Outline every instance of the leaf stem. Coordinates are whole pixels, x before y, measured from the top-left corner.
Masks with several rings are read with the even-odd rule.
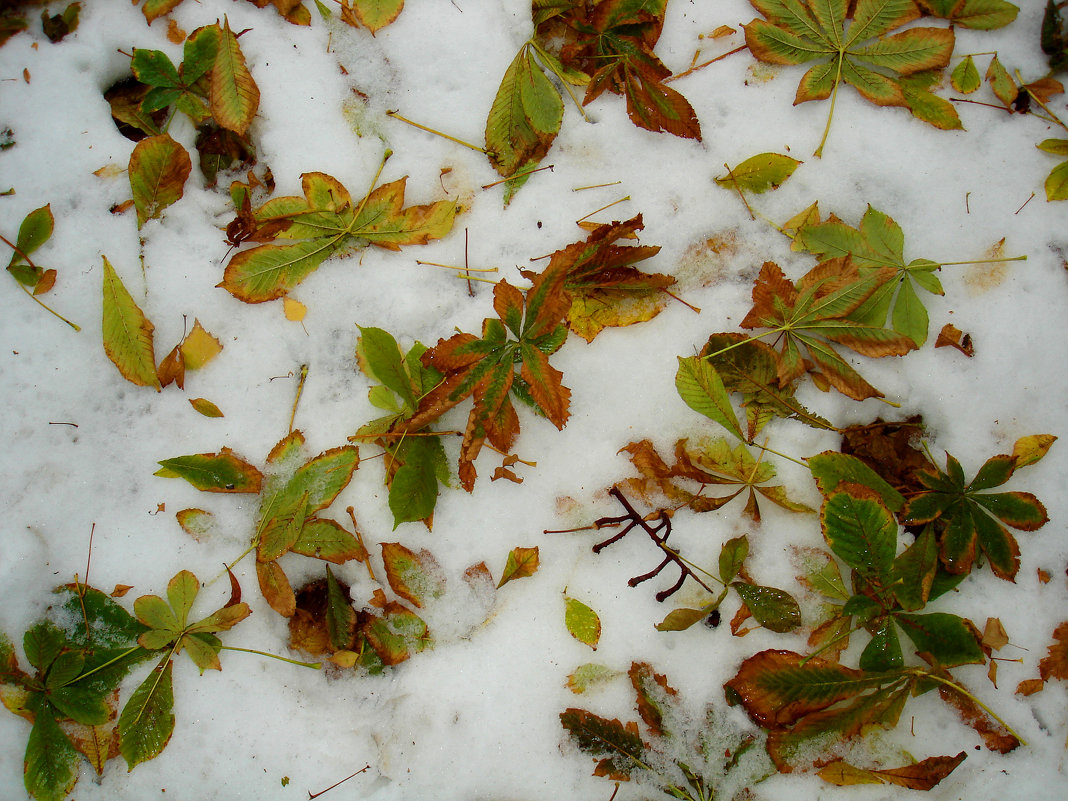
[[[735,189],[746,208],[750,216],[751,220],[755,221],[756,217],[743,192],[740,183],[735,177],[733,171],[727,163],[725,162],[723,166],[727,169],[728,177],[733,184]]]
[[[956,266],[961,265],[978,264],[1001,263],[1013,261],[1026,261],[1028,257],[1025,254],[1020,256],[990,259],[970,260],[951,262],[945,262],[939,263],[938,267],[949,266]]]
[[[239,647],[222,645],[219,649],[229,651],[235,651],[249,653],[271,658],[291,664],[318,670],[322,668],[322,662],[312,663],[291,659],[259,650],[243,648]]]
[[[536,167],[505,177],[486,185],[482,185],[482,190],[487,190],[506,182],[526,177],[538,171],[547,170],[553,171],[555,165],[545,165],[547,166]]]
[[[557,59],[546,52],[533,38],[527,41],[527,45],[532,47],[541,59],[557,77],[572,100],[574,104],[586,122],[591,122],[582,105],[570,88],[570,83],[565,76],[560,73],[556,68]]]
[[[628,195],[593,211],[576,221],[576,223],[580,223],[592,216],[613,206],[631,199],[630,195]]]
[[[427,266],[433,266],[461,272],[486,273],[497,273],[499,268],[475,268],[463,267],[427,261],[417,260],[416,264]]]
[[[742,45],[736,48],[695,66],[692,66],[683,72],[669,76],[661,82],[665,84],[680,79],[698,71],[729,56],[747,49],[747,45]]]
[[[79,326],[61,315],[43,302],[24,285],[16,279],[17,285],[34,301],[47,311],[77,331],[81,330]],[[14,252],[24,260],[31,269],[36,269],[36,266],[27,254],[22,251],[17,245],[0,234],[0,241],[11,247]]]
[[[120,661],[141,648],[139,645],[135,645],[119,655],[96,667],[78,676],[74,681],[79,681]]]
[[[832,122],[838,93],[842,78],[842,67],[844,60],[844,48],[841,48],[838,55],[836,75],[830,103],[830,107],[826,125],[820,143],[812,155],[817,158],[822,158],[822,152],[828,137]]]
[[[391,110],[386,112],[387,116],[395,118],[412,126],[436,135],[481,153],[486,154],[486,149],[457,138],[421,124],[417,123],[402,116],[396,112]]]

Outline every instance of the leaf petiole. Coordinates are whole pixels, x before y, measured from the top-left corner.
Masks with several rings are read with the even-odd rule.
[[[968,699],[977,705],[1008,731],[1022,746],[1027,746],[1027,742],[1021,737],[1003,720],[978,698],[962,686],[952,681],[922,669],[915,669],[910,672],[917,676],[930,679],[942,684]]]
[[[387,116],[395,118],[412,126],[436,135],[464,146],[468,148],[486,154],[486,149],[439,131],[424,125],[417,123],[402,116],[396,112],[391,110],[386,112]]]
[[[322,668],[322,663],[318,662],[312,663],[295,660],[258,650],[231,646],[222,645],[219,649],[229,651],[235,651],[249,653],[271,658],[291,664],[318,670]]]

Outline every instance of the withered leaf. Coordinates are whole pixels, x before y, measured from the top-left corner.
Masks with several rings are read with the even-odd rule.
[[[1054,642],[1049,646],[1047,655],[1039,662],[1039,673],[1043,680],[1055,679],[1068,680],[1068,621],[1060,623],[1053,633]]]
[[[974,348],[970,334],[966,334],[961,331],[951,324],[947,323],[941,329],[935,343],[935,348],[944,347],[954,347],[966,356],[971,358],[974,354]]]
[[[865,769],[856,767],[841,760],[834,760],[819,770],[818,775],[829,783],[841,786],[864,784],[891,784],[915,790],[930,790],[951,773],[967,757],[964,751],[953,757],[946,756],[930,757],[910,765],[889,769]]]

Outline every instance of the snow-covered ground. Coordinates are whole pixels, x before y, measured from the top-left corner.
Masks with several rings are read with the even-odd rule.
[[[902,359],[856,360],[865,376],[901,408],[802,389],[804,403],[840,425],[923,414],[933,453],[952,452],[969,472],[1025,434],[1066,432],[1068,385],[1061,345],[1068,326],[1067,206],[1044,201],[1041,182],[1056,162],[1034,143],[1059,134],[1035,118],[958,105],[967,131],[943,132],[843,90],[822,160],[810,157],[823,129],[827,103],[791,104],[802,69],[770,70],[743,52],[673,84],[694,106],[703,127],[703,143],[636,129],[615,95],[592,103],[587,124],[570,103],[547,163],[504,209],[498,177],[481,154],[386,117],[387,109],[478,144],[501,76],[531,31],[528,0],[410,0],[397,21],[374,36],[313,14],[311,27],[289,26],[271,10],[225,0],[183,2],[170,16],[187,32],[228,15],[262,95],[251,133],[282,194],[299,194],[301,172],[325,171],[361,197],[389,147],[382,183],[408,175],[408,204],[457,197],[466,207],[448,238],[396,253],[373,249],[327,262],[292,293],[309,311],[302,324],[284,319],[280,302],[246,306],[217,287],[227,248],[221,230],[234,214],[225,191],[206,189],[195,166],[183,198],[138,233],[134,214],[108,211],[131,194],[127,178],[94,176],[104,165],[126,166],[133,144],[117,132],[101,92],[128,72],[132,47],[182,52],[127,1],[86,3],[77,32],[51,45],[36,22],[0,49],[0,124],[17,142],[0,157],[0,232],[11,239],[26,212],[51,202],[56,231],[35,260],[59,271],[49,303],[83,327],[77,334],[27,299],[9,278],[1,290],[0,627],[15,643],[52,601],[51,588],[85,573],[90,528],[95,524],[90,583],[134,585],[128,599],[159,592],[182,567],[208,581],[247,546],[257,506],[254,496],[208,495],[153,474],[160,459],[229,448],[257,465],[287,432],[301,364],[310,368],[295,420],[313,454],[337,446],[376,415],[353,356],[359,325],[385,328],[405,346],[478,330],[492,310],[491,290],[415,260],[464,264],[466,231],[469,262],[522,285],[517,269],[586,235],[574,222],[622,197],[598,222],[644,214],[641,242],[663,248],[644,268],[677,276],[679,293],[701,313],[674,302],[649,323],[604,332],[590,345],[572,336],[554,360],[571,390],[571,417],[564,431],[526,414],[517,447],[523,484],[488,481],[497,457],[486,452],[475,492],[444,491],[430,532],[419,522],[393,528],[379,460],[365,462],[329,513],[344,524],[351,504],[373,557],[387,540],[432,551],[456,588],[466,567],[484,560],[497,578],[514,546],[540,546],[541,570],[500,590],[491,619],[467,631],[465,599],[428,617],[437,646],[380,676],[303,669],[242,653],[224,652],[222,673],[175,664],[175,735],[161,756],[129,772],[115,759],[99,781],[85,765],[75,799],[300,799],[368,765],[370,769],[329,793],[327,799],[608,799],[613,783],[591,775],[595,763],[567,741],[558,713],[577,705],[611,718],[637,719],[625,677],[579,697],[565,687],[568,674],[587,661],[625,671],[634,659],[650,662],[697,710],[714,703],[740,728],[749,725],[741,709],[725,710],[722,687],[745,657],[765,648],[804,649],[803,637],[759,630],[736,639],[725,626],[662,634],[653,628],[671,606],[654,601],[652,584],[628,589],[627,579],[652,567],[651,543],[631,537],[594,556],[597,533],[551,534],[619,511],[603,491],[633,473],[621,447],[648,437],[666,454],[679,438],[722,433],[683,404],[674,388],[677,355],[692,355],[713,331],[738,331],[760,263],[772,259],[794,279],[815,263],[713,181],[729,165],[761,152],[788,152],[805,162],[780,190],[749,199],[765,218],[780,224],[813,202],[855,225],[868,204],[892,216],[905,231],[907,259],[980,260],[1004,237],[1004,253],[1027,261],[944,268],[945,296],[930,299],[932,342]],[[1016,584],[995,580],[986,569],[963,583],[951,610],[977,622],[1000,616],[1011,639],[995,690],[979,665],[954,672],[1018,731],[1028,744],[1004,757],[978,748],[978,737],[931,694],[910,701],[901,726],[883,739],[918,758],[967,750],[968,759],[929,795],[933,799],[1062,798],[1068,704],[1058,681],[1028,699],[1012,695],[1018,681],[1033,677],[1066,607],[1068,451],[1063,441],[1011,485],[1037,494],[1052,520],[1035,534],[1021,533],[1022,564]],[[154,325],[159,359],[197,317],[225,346],[213,363],[160,394],[125,382],[101,347],[101,254],[105,254]],[[712,567],[725,539],[750,533],[750,571],[760,582],[800,593],[786,547],[821,543],[816,519],[770,509],[756,527],[733,505],[718,513],[677,517],[676,543],[692,560]],[[743,43],[739,26],[757,15],[745,0],[671,0],[657,55],[676,72],[687,68],[698,44],[709,58]],[[991,34],[958,29],[957,54],[998,50],[1003,63],[1032,79],[1048,69],[1037,40],[1044,2],[1023,0],[1017,22]],[[255,613],[223,638],[226,644],[286,654],[287,626],[260,598],[250,557],[235,569]],[[834,788],[813,776],[779,775],[753,788],[761,798],[882,800],[906,792],[884,787]],[[0,713],[0,799],[21,799],[26,721]],[[837,447],[837,437],[779,420],[768,427],[773,448],[800,456]],[[564,590],[600,613],[603,634],[596,652],[569,636],[564,624]],[[182,532],[173,513],[189,506],[212,510],[218,525],[201,543]],[[793,494],[817,506],[819,497],[806,470],[778,459],[779,474]],[[973,336],[975,357],[931,345],[947,321]],[[282,562],[295,585],[323,571],[319,561],[293,556]],[[371,594],[364,564],[335,567],[360,600]],[[208,613],[228,597],[226,578],[204,588],[197,609]],[[226,417],[202,418],[187,403],[193,396],[213,400]],[[179,118],[170,133],[191,150],[194,130]],[[724,23],[739,31],[727,40],[698,39]],[[643,797],[625,784],[616,798]],[[445,419],[462,428],[464,411]]]

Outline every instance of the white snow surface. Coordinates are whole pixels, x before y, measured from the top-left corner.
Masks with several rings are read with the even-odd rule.
[[[135,586],[125,600],[162,591],[183,567],[208,582],[247,546],[257,505],[255,497],[210,495],[153,474],[160,459],[229,448],[258,465],[287,430],[301,364],[310,368],[296,418],[312,454],[340,445],[375,413],[353,356],[359,325],[384,327],[406,347],[471,330],[492,314],[491,290],[415,260],[463,264],[466,229],[470,266],[496,267],[513,284],[531,260],[586,237],[575,221],[624,196],[629,199],[592,217],[602,222],[644,214],[641,242],[663,248],[643,269],[675,274],[679,293],[701,313],[672,302],[652,322],[604,332],[590,345],[572,336],[554,359],[572,392],[570,421],[562,431],[522,411],[520,485],[488,480],[500,457],[484,452],[475,491],[444,490],[430,531],[415,522],[393,529],[379,461],[367,461],[327,514],[348,525],[344,507],[352,505],[379,572],[378,542],[432,550],[457,594],[465,567],[484,560],[497,579],[513,546],[540,546],[541,570],[500,590],[484,625],[485,598],[456,596],[429,618],[437,646],[380,676],[310,670],[234,651],[222,653],[223,671],[199,674],[184,657],[175,664],[175,734],[161,756],[131,771],[114,759],[100,779],[84,764],[74,799],[300,799],[370,765],[326,799],[550,801],[609,798],[615,789],[568,740],[558,714],[571,705],[623,720],[638,720],[626,677],[579,696],[565,688],[566,676],[587,661],[623,671],[635,660],[651,662],[700,716],[713,703],[740,729],[752,725],[724,702],[722,687],[745,657],[765,648],[804,649],[803,637],[759,630],[736,639],[725,626],[659,634],[653,624],[694,595],[689,587],[663,605],[652,598],[669,575],[632,589],[625,582],[660,558],[636,534],[594,556],[598,533],[546,534],[620,511],[603,491],[632,472],[620,447],[648,437],[667,455],[676,439],[723,433],[684,405],[673,388],[678,355],[692,355],[712,332],[738,330],[760,264],[773,259],[796,279],[814,264],[773,228],[813,202],[855,225],[868,204],[892,216],[906,232],[906,258],[981,260],[1004,237],[1005,255],[1027,255],[1027,261],[945,267],[945,297],[925,296],[932,320],[929,345],[906,357],[854,362],[900,409],[803,388],[803,402],[840,425],[924,414],[932,453],[952,452],[970,472],[1025,434],[1065,434],[1068,377],[1061,353],[1068,317],[1066,204],[1046,203],[1040,186],[1055,161],[1034,143],[1061,134],[1037,120],[959,104],[966,131],[943,132],[843,90],[823,159],[811,158],[826,119],[826,102],[791,106],[801,68],[768,71],[742,52],[672,85],[694,104],[705,136],[701,143],[638,129],[627,120],[623,99],[607,94],[589,107],[589,124],[568,101],[561,132],[539,172],[505,209],[497,176],[483,155],[385,116],[388,109],[478,144],[503,71],[532,31],[527,0],[410,0],[398,20],[374,36],[313,14],[311,27],[289,26],[271,10],[229,0],[186,1],[169,16],[187,31],[228,16],[263,96],[251,135],[281,194],[299,194],[301,172],[326,171],[361,198],[388,146],[393,152],[380,181],[408,176],[407,204],[458,197],[466,207],[449,236],[424,247],[366,251],[326,262],[292,293],[309,308],[303,325],[284,319],[280,302],[246,306],[219,288],[231,208],[225,191],[207,188],[195,165],[183,198],[138,232],[134,214],[108,211],[130,195],[127,178],[94,176],[105,164],[125,167],[134,144],[118,133],[101,92],[128,72],[131,48],[163,49],[177,62],[182,51],[128,2],[86,2],[79,29],[57,45],[43,38],[38,20],[0,49],[0,127],[11,127],[17,144],[0,155],[0,228],[11,239],[26,212],[51,202],[56,231],[34,261],[59,269],[59,281],[45,300],[83,327],[77,334],[34,304],[9,280],[0,292],[0,391],[5,411],[0,420],[0,625],[21,652],[21,634],[52,602],[51,588],[85,573],[90,528],[95,524],[90,584]],[[1036,533],[1021,533],[1022,564],[1015,586],[980,570],[937,607],[983,622],[1000,616],[1010,636],[995,689],[979,665],[954,672],[1028,741],[1009,756],[994,755],[933,693],[910,701],[898,730],[880,736],[891,753],[922,757],[966,751],[969,756],[929,799],[1064,798],[1068,707],[1062,682],[1026,699],[1012,694],[1019,681],[1033,677],[1066,607],[1068,447],[1062,442],[1009,485],[1042,498],[1052,521]],[[160,394],[125,382],[101,347],[101,254],[105,254],[154,325],[158,359],[196,318],[226,346],[218,359]],[[822,544],[817,519],[768,509],[761,525],[750,524],[735,503],[716,514],[676,516],[676,544],[693,560],[711,568],[725,539],[749,532],[752,576],[801,596],[786,548]],[[742,43],[740,25],[757,16],[745,0],[672,0],[657,54],[676,72],[687,67],[698,44],[708,58]],[[957,54],[995,50],[1028,77],[1046,73],[1037,38],[1044,2],[1022,0],[1017,22],[991,34],[958,29]],[[765,151],[788,152],[805,162],[779,191],[749,198],[764,219],[752,221],[736,195],[713,184],[729,165]],[[236,570],[254,614],[223,637],[225,644],[287,654],[287,624],[260,599],[250,556]],[[777,775],[753,788],[758,798],[876,801],[909,794],[891,787],[834,788],[812,775]],[[22,760],[29,724],[0,713],[0,799],[24,799]],[[779,420],[768,427],[772,447],[798,456],[838,447],[837,436]],[[604,631],[596,652],[569,636],[564,624],[564,591],[598,611]],[[173,513],[189,506],[215,512],[217,529],[199,544],[181,530]],[[780,477],[796,496],[819,503],[807,470],[777,458]],[[973,335],[975,358],[931,344],[946,321]],[[323,572],[321,562],[292,555],[282,561],[295,586]],[[373,590],[363,564],[334,568],[362,602]],[[226,577],[205,586],[195,609],[208,613],[228,596]],[[226,417],[202,418],[187,403],[192,396],[212,399]],[[190,150],[195,132],[179,117],[170,133]],[[739,31],[723,42],[697,38],[726,23]],[[642,788],[623,784],[616,799],[650,797]],[[700,249],[712,237],[733,244],[717,253]],[[148,669],[142,665],[125,682],[124,699]],[[465,406],[445,419],[462,428]]]

